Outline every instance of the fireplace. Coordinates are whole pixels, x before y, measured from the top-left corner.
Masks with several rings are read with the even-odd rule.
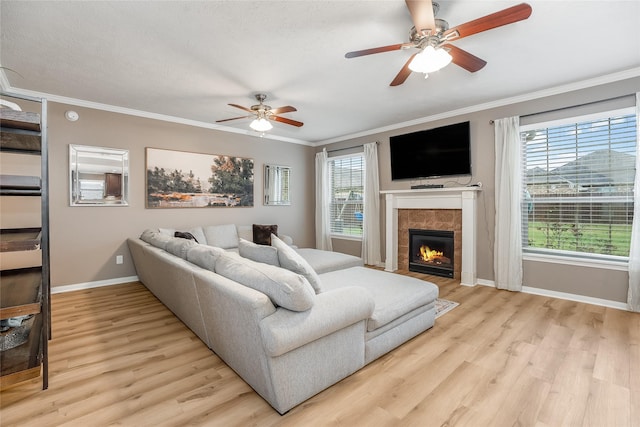
[[[453,278],[454,276],[454,231],[414,229],[409,229],[409,270],[424,273]]]

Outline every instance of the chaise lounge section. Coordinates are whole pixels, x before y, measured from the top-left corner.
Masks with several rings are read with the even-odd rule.
[[[282,414],[434,325],[438,289],[433,283],[364,267],[360,258],[330,252],[293,248],[291,238],[273,236],[272,246],[251,244],[246,227],[223,225],[198,227],[189,231],[199,242],[169,236],[173,230],[147,230],[138,238],[131,238],[128,242],[140,281],[197,335],[210,348],[274,408]]]

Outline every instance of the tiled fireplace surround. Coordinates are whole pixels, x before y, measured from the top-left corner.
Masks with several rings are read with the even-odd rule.
[[[462,211],[459,209],[398,209],[398,268],[402,270],[409,270],[409,229],[454,231],[454,279],[460,280],[462,252]]]
[[[474,286],[476,282],[476,196],[480,188],[476,187],[457,187],[453,188],[442,188],[411,190],[381,191],[385,195],[386,209],[386,252],[385,270],[394,271],[398,269],[408,269],[408,229],[413,228],[454,231],[454,278],[460,279],[462,285]]]

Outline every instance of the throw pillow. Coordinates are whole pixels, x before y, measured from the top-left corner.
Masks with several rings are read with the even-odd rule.
[[[253,224],[253,239],[254,243],[264,245],[271,245],[271,235],[277,235],[278,225],[263,225]]]
[[[195,241],[196,243],[200,243],[195,237],[194,235],[189,232],[185,232],[175,231],[174,236],[174,237],[186,239]]]
[[[317,294],[322,292],[321,282],[318,275],[304,258],[297,253],[294,249],[289,246],[276,236],[272,235],[271,237],[272,245],[277,248],[278,259],[281,267],[285,268],[295,273],[303,275],[309,282]]]
[[[315,297],[313,289],[307,280],[302,276],[281,268],[267,264],[259,263],[244,258],[224,253],[219,256],[215,264],[215,272],[234,281],[263,293],[269,297],[274,305],[282,307],[292,311],[305,311],[313,307]]]
[[[254,261],[272,265],[279,266],[279,262],[276,248],[272,246],[260,245],[241,238],[240,237],[238,247],[240,256],[250,259]]]

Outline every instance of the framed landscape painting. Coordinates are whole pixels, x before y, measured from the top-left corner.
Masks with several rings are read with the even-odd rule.
[[[146,148],[146,208],[192,208],[215,207],[241,207],[254,206],[254,163],[252,159],[223,155],[206,154],[151,148]]]

